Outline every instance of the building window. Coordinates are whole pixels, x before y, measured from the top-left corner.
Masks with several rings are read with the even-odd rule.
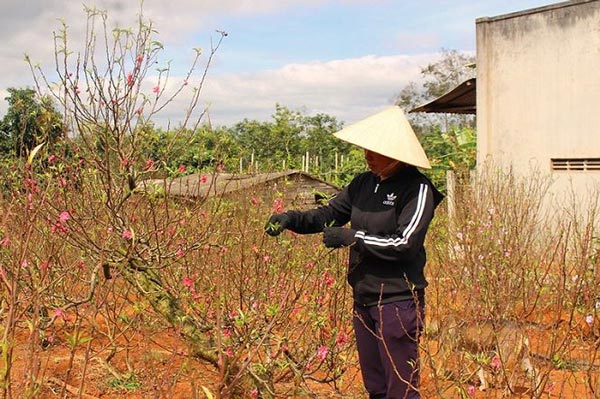
[[[600,158],[552,158],[551,161],[553,171],[600,171]]]

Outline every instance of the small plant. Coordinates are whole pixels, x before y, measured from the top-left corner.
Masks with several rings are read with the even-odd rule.
[[[108,384],[111,388],[128,391],[133,391],[137,390],[142,387],[142,382],[138,381],[137,376],[133,374],[124,379],[113,378],[109,379]]]

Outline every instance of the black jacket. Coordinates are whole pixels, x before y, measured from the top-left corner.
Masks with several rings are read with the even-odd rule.
[[[356,243],[351,247],[348,274],[348,281],[353,289],[354,302],[367,306],[412,298],[413,290],[422,291],[427,285],[424,273],[426,258],[424,246],[425,235],[435,209],[444,197],[430,181],[414,167],[410,166],[402,169],[395,174],[382,181],[374,173],[368,172],[359,175],[325,206],[307,211],[287,211],[290,218],[289,229],[301,234],[317,233],[323,231],[324,226],[343,226],[350,221],[352,230],[356,230]]]

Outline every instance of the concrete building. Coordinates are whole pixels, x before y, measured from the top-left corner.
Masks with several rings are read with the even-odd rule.
[[[565,2],[499,16],[476,19],[477,54],[476,101],[477,105],[478,169],[490,163],[499,166],[510,167],[519,173],[528,174],[535,170],[552,178],[551,194],[555,203],[564,195],[575,193],[585,206],[586,201],[596,202],[600,193],[600,0],[581,0]]]

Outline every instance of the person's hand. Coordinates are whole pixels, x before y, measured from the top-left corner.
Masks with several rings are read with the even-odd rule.
[[[357,240],[355,236],[356,230],[340,227],[326,227],[323,231],[323,242],[326,247],[331,248],[338,248],[351,245]]]
[[[284,230],[289,226],[290,218],[287,214],[283,213],[275,214],[271,215],[265,227],[265,232],[271,236],[277,236]]]

